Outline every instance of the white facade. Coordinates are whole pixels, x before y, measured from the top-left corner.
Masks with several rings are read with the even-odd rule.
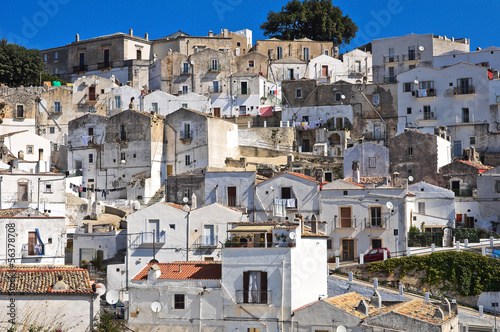
[[[5,239],[9,238],[15,234],[14,240],[13,247],[15,251],[15,257],[9,257],[15,259],[15,264],[56,265],[64,265],[66,241],[65,232],[66,232],[65,217],[49,217],[31,208],[14,210],[12,217],[0,217],[0,238]],[[3,264],[8,264],[6,254],[6,246],[0,246],[0,261]]]
[[[287,80],[298,80],[306,77],[307,69],[307,64],[300,60],[296,59],[292,57],[287,57],[282,59],[278,60],[272,62],[270,66],[268,75],[269,79],[276,83],[277,92],[276,96],[278,99],[282,99],[281,90],[281,82]]]
[[[345,77],[341,78],[341,80],[354,84],[359,83],[372,83],[373,79],[372,64],[372,54],[368,52],[363,51],[359,49],[355,49],[342,55],[342,59],[346,72]]]
[[[181,108],[188,108],[205,113],[210,113],[210,99],[204,96],[194,93],[182,94],[178,96],[172,95],[162,91],[155,91],[143,97],[144,99],[144,111],[149,113],[153,112],[165,116],[176,111]]]
[[[77,111],[92,112],[90,113],[97,112],[100,108],[104,108],[108,107],[106,95],[114,88],[119,86],[113,80],[106,78],[92,75],[90,76],[84,76],[75,80],[73,86],[72,103],[78,107]]]
[[[24,131],[7,135],[3,138],[5,146],[9,149],[12,154],[20,159],[18,167],[28,172],[33,173],[49,172],[51,165],[51,142],[44,138],[28,131]]]
[[[447,126],[453,147],[453,156],[461,155],[463,149],[473,146],[479,151],[485,151],[490,145],[497,146],[491,142],[480,137],[487,134],[490,120],[489,93],[490,82],[486,68],[469,64],[462,63],[442,69],[419,67],[398,75],[398,109],[399,114],[398,133],[402,132],[405,127],[415,128],[422,132],[433,133],[436,126]]]
[[[255,182],[256,172],[243,172],[207,171],[205,174],[205,200],[204,205],[206,205],[218,202],[228,206],[247,208],[249,214],[251,214],[254,203]]]
[[[359,161],[360,165],[360,177],[389,177],[389,151],[387,147],[381,145],[368,142],[364,142],[351,148],[346,149],[344,152],[344,177],[353,177],[352,168],[353,161]]]
[[[383,247],[387,248],[392,252],[402,251],[406,250],[407,241],[406,236],[408,229],[405,213],[406,191],[402,188],[396,188],[385,186],[370,188],[343,180],[337,180],[324,186],[320,194],[320,220],[327,222],[327,233],[333,242],[328,256],[339,255],[341,260],[353,260],[361,254],[365,254],[374,248]]]
[[[127,85],[123,85],[125,86],[114,87],[109,92],[102,96],[106,101],[108,106],[108,110],[107,115],[110,116],[120,112],[124,110],[130,109],[130,106],[131,101],[134,109],[142,110],[141,90],[131,87]],[[134,100],[132,101],[132,97]]]
[[[434,68],[442,68],[446,66],[449,66],[463,62],[477,65],[499,70],[500,68],[500,47],[491,46],[483,49],[478,49],[475,51],[469,52],[454,50],[445,53],[440,55],[435,56],[434,61]]]
[[[314,79],[322,83],[326,83],[326,84],[338,81],[339,80],[343,80],[346,75],[346,69],[344,64],[341,60],[331,57],[327,55],[322,55],[310,60],[307,66],[307,77],[310,79]]]
[[[301,174],[287,172],[258,184],[255,190],[255,215],[254,217],[256,222],[279,221],[291,221],[295,219],[295,214],[300,213],[307,220],[312,219],[313,215],[319,216],[319,203],[320,183],[309,177]]]
[[[73,244],[72,265],[81,266],[81,261],[85,260],[89,261],[98,257],[102,258],[104,260],[112,259],[118,252],[120,250],[127,248],[127,232],[122,230],[122,231],[101,232],[89,233],[77,233],[73,234]]]

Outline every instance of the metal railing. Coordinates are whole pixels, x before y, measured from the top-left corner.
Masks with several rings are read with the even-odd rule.
[[[458,87],[454,88],[454,94],[457,95],[474,94],[475,92],[475,90],[473,86],[464,86],[462,87]]]
[[[433,88],[429,89],[418,89],[413,92],[413,95],[417,98],[436,97],[436,90]]]
[[[193,139],[193,131],[181,131],[180,134],[180,139]]]
[[[469,197],[473,196],[473,190],[471,189],[452,189],[452,190],[455,194],[456,197]]]
[[[420,54],[418,53],[406,53],[408,54],[403,54],[402,57],[403,61],[420,61]]]
[[[252,94],[251,89],[249,88],[244,89],[240,88],[237,90],[237,94],[240,95],[248,95]]]
[[[396,83],[396,77],[392,77],[388,76],[390,77],[384,77],[384,83]]]
[[[216,248],[218,244],[218,236],[201,236],[195,241],[196,242],[192,245],[196,248]]]
[[[57,108],[54,104],[54,106],[51,106],[50,111],[51,114],[61,114],[62,112],[62,106],[58,106]]]
[[[100,69],[107,69],[111,68],[111,62],[109,61],[107,62],[102,62],[98,63],[97,68]]]
[[[423,115],[423,120],[436,120],[435,112],[424,112]]]
[[[390,63],[399,62],[399,56],[397,55],[391,55],[389,56],[384,56],[383,58],[383,62],[386,63]]]
[[[223,91],[222,92],[222,87],[220,86],[209,86],[208,88],[208,92],[211,93],[222,93]]]
[[[80,65],[74,66],[73,67],[73,72],[78,72],[87,71],[88,67],[87,65],[81,64]]]
[[[154,238],[152,231],[151,233],[147,232],[149,233],[142,233],[138,235],[137,236],[131,243],[131,247],[133,248],[137,248],[141,246],[153,246],[153,244],[160,246],[166,243],[166,234],[165,232],[161,232],[158,234],[154,234]]]
[[[236,304],[266,304],[268,305],[272,303],[272,290],[236,290]]]

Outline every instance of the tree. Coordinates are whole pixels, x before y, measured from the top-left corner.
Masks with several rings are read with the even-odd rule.
[[[346,45],[354,38],[358,29],[357,25],[350,19],[348,15],[344,16],[340,8],[333,5],[332,0],[306,0],[302,1],[296,0],[291,0],[278,12],[269,11],[266,21],[259,27],[264,31],[264,35],[267,36],[285,40],[292,40],[306,37],[318,41],[332,41],[336,45]]]
[[[24,47],[13,43],[9,43],[5,38],[0,41],[0,83],[16,86],[23,85],[39,85],[40,75],[43,70],[43,63],[38,51],[35,49],[27,49]]]

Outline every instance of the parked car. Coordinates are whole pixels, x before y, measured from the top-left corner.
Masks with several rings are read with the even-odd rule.
[[[387,253],[387,257],[388,259],[392,257],[391,256],[390,251],[386,248],[376,248],[378,249],[373,249],[368,252],[368,253],[364,255],[364,261],[365,263],[383,260],[384,256],[384,249]],[[359,258],[358,261],[359,263]]]

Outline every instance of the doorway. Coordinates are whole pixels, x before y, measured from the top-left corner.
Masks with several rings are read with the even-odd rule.
[[[343,239],[342,242],[342,260],[354,260],[354,239]]]

